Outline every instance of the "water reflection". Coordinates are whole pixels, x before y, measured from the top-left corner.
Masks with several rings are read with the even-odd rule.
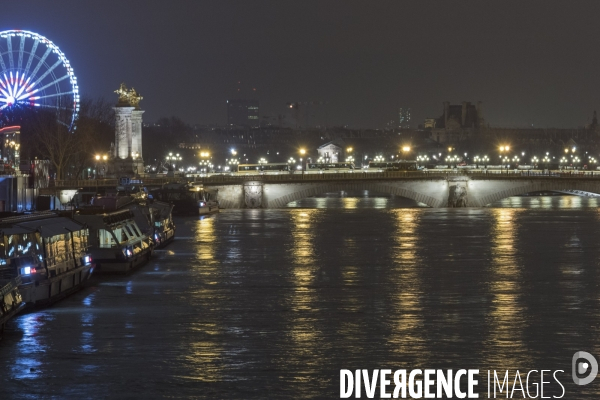
[[[218,238],[215,232],[216,218],[202,218],[197,220],[195,227],[195,257],[188,261],[194,272],[191,279],[194,283],[187,295],[189,299],[189,306],[199,311],[196,317],[191,319],[182,333],[186,339],[186,350],[180,354],[181,362],[187,369],[187,373],[183,378],[190,380],[209,382],[216,382],[223,379],[223,347],[219,339],[221,333],[224,328],[221,326],[219,311],[214,307],[224,300],[218,287],[220,279],[220,264],[215,258]]]
[[[305,365],[310,369],[314,364],[318,364],[317,346],[321,339],[321,334],[316,322],[319,310],[315,305],[317,297],[317,281],[327,279],[325,271],[319,271],[319,262],[315,254],[316,226],[316,221],[320,212],[316,210],[295,210],[290,213],[291,242],[290,267],[291,275],[289,291],[286,295],[286,301],[291,312],[289,319],[286,323],[286,330],[285,334],[288,338],[288,347],[284,354],[285,359],[279,361],[284,365],[290,363],[297,365]],[[301,381],[308,381],[312,377],[299,375],[294,380]]]
[[[50,350],[47,342],[40,333],[46,323],[51,323],[54,319],[54,315],[44,312],[24,314],[16,320],[18,328],[23,331],[23,338],[18,344],[18,357],[11,366],[11,376],[17,379],[33,379],[47,372],[44,367],[42,360],[46,352]]]
[[[393,330],[389,340],[392,349],[402,357],[410,359],[413,365],[429,365],[428,360],[430,353],[426,348],[428,344],[423,332],[425,330],[424,321],[425,315],[421,301],[423,294],[422,283],[419,271],[421,267],[421,261],[417,254],[419,237],[416,231],[420,223],[420,210],[407,209],[406,210],[396,211],[392,214],[395,220],[392,236],[394,239],[393,262],[390,266],[390,276],[394,278],[393,299],[393,308],[390,316],[393,322]]]
[[[354,209],[373,208],[377,209],[396,208],[417,208],[428,207],[424,204],[404,197],[393,196],[388,194],[365,191],[350,191],[346,192],[338,192],[324,193],[314,197],[310,197],[288,203],[285,207],[294,208],[321,208]]]
[[[487,363],[497,369],[528,368],[531,364],[530,353],[524,340],[524,331],[527,327],[526,312],[523,306],[521,296],[522,267],[518,254],[516,243],[518,239],[518,223],[521,210],[503,209],[492,210],[491,253],[492,257],[489,273],[489,290],[492,297],[492,302],[489,314],[489,335],[486,346],[488,356]]]
[[[557,195],[555,196],[515,196],[502,199],[489,205],[489,207],[498,208],[516,208],[539,209],[567,209],[596,208],[600,206],[600,198],[596,197],[585,197],[570,195]]]

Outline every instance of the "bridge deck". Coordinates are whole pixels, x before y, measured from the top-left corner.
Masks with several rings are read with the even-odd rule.
[[[168,183],[178,183],[193,182],[207,184],[237,184],[247,181],[276,182],[286,183],[295,182],[303,182],[351,180],[355,181],[388,179],[393,180],[431,180],[436,179],[453,180],[467,177],[472,180],[483,179],[551,179],[555,178],[568,179],[589,179],[600,180],[600,171],[575,171],[546,173],[534,171],[506,171],[490,170],[486,172],[482,171],[473,172],[469,171],[447,171],[427,171],[405,172],[400,171],[380,172],[365,172],[343,173],[303,174],[255,175],[235,175],[217,174],[201,177],[150,177],[142,178],[143,184],[147,186],[158,186]],[[119,179],[99,179],[97,180],[63,180],[55,182],[55,187],[64,189],[69,188],[87,188],[116,187]]]

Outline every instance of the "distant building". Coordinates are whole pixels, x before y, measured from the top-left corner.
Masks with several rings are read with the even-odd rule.
[[[237,100],[227,100],[227,125],[232,126],[259,127],[260,122],[259,119],[259,100],[243,100],[239,99]]]
[[[320,158],[321,158],[326,162],[336,163],[342,161],[342,154],[343,148],[333,142],[328,142],[318,147],[317,150]]]
[[[401,129],[410,129],[411,113],[411,108],[405,107],[401,107],[400,109],[399,107],[398,127]]]
[[[484,128],[484,123],[482,106],[482,102],[478,102],[475,106],[469,102],[464,102],[460,105],[452,105],[448,102],[443,102],[444,108],[443,115],[438,118],[431,118],[425,119],[424,128],[432,131],[432,138],[440,143],[455,142],[468,138],[471,134],[475,133]]]

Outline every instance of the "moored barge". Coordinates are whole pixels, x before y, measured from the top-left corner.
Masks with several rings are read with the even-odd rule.
[[[0,337],[4,329],[5,323],[23,309],[25,305],[18,289],[18,286],[21,282],[20,276],[9,280],[0,279]]]
[[[85,214],[83,209],[74,216],[76,220],[87,225],[90,231],[90,250],[98,273],[126,273],[146,263],[152,257],[154,246],[153,239],[136,224],[134,212],[129,209],[123,209],[114,212]]]
[[[151,198],[174,205],[173,213],[179,215],[205,215],[219,212],[219,204],[217,198],[219,192],[215,189],[206,189],[203,185],[190,183],[188,184],[174,183],[164,185],[159,189],[154,189],[149,193]]]
[[[43,306],[48,305],[82,288],[93,272],[92,258],[88,251],[88,229],[82,224],[65,217],[59,216],[53,213],[41,213],[0,219],[0,273],[3,278],[20,278],[19,292],[27,306]]]

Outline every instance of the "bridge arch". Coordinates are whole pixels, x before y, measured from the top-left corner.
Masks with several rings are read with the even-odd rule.
[[[576,190],[600,194],[600,182],[595,180],[578,178],[569,179],[561,178],[546,178],[548,179],[522,180],[518,179],[512,180],[471,180],[468,185],[469,200],[470,205],[483,207],[505,198],[521,195],[532,192],[555,191],[569,191]]]
[[[441,207],[445,196],[439,194],[447,193],[447,183],[444,179],[426,182],[395,182],[367,181],[327,182],[305,183],[295,183],[284,185],[273,185],[265,184],[264,191],[266,208],[280,208],[285,207],[288,203],[310,197],[329,192],[344,191],[365,190],[399,196],[423,203],[430,207]]]

